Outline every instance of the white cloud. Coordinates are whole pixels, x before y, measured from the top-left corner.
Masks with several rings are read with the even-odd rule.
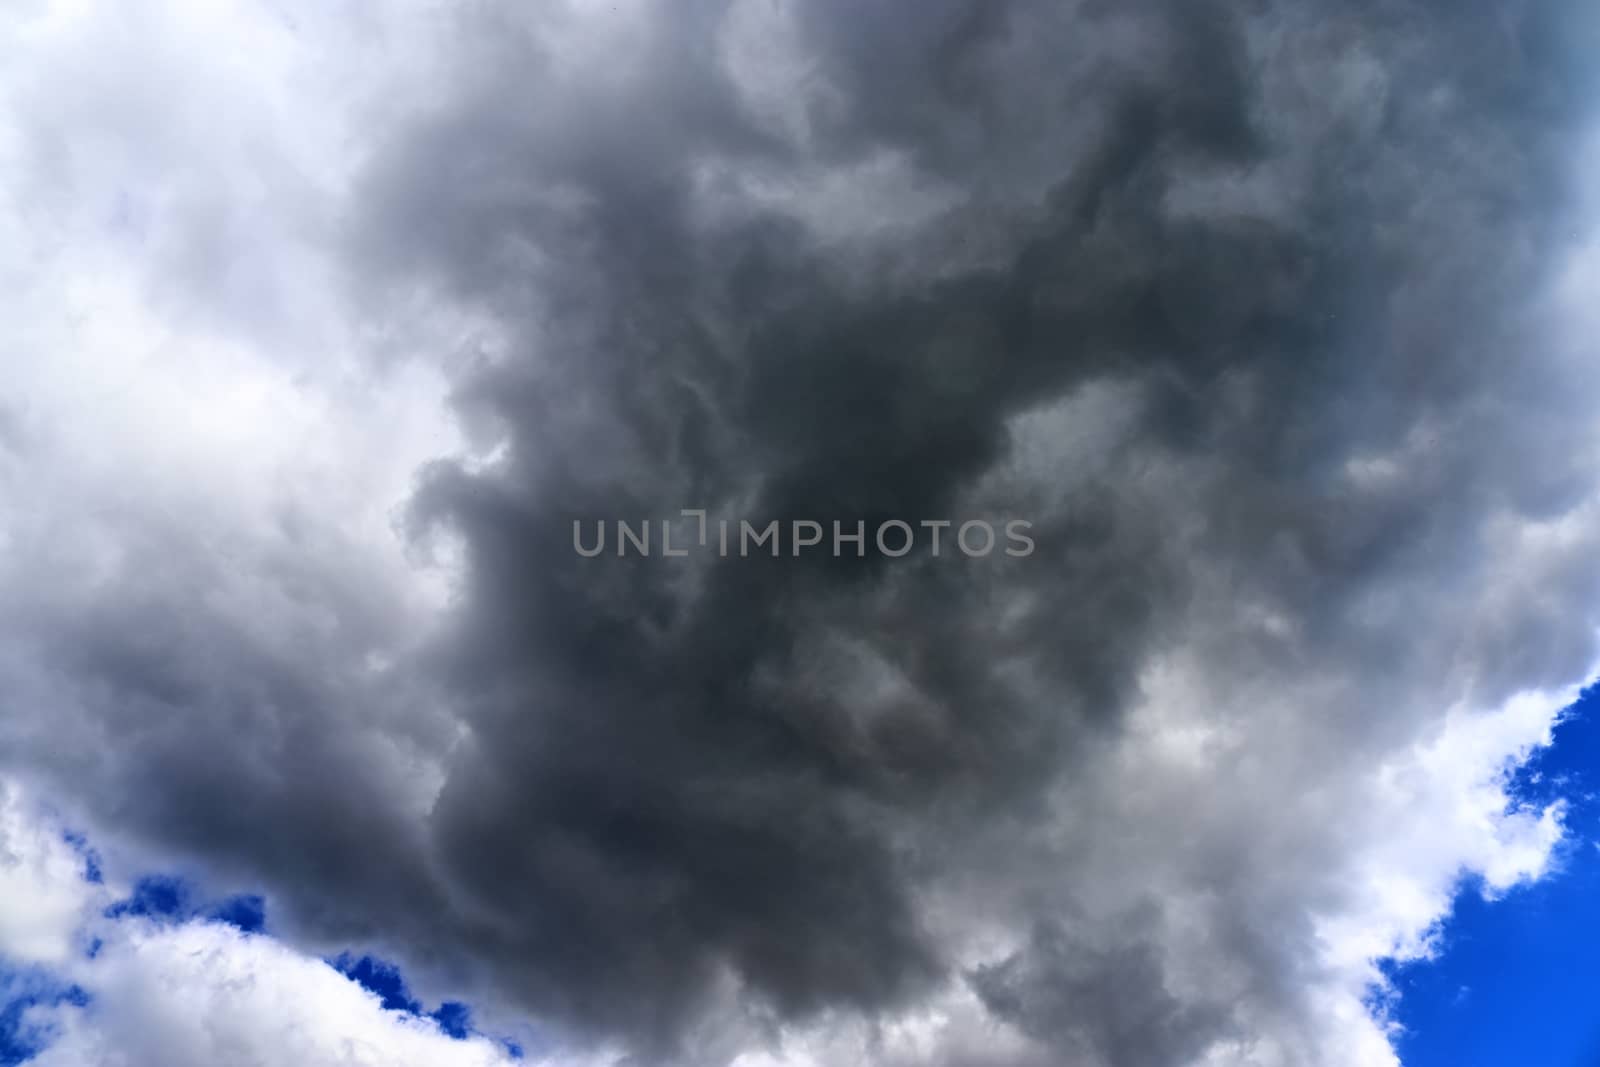
[[[161,926],[140,918],[104,919],[97,915],[114,891],[85,881],[84,857],[64,838],[62,824],[35,805],[17,783],[0,781],[0,966],[30,965],[38,986],[75,984],[88,995],[88,1003],[45,1001],[26,1010],[25,1026],[48,1045],[31,1063],[44,1067],[299,1067],[497,1067],[515,1062],[505,1046],[478,1035],[454,1040],[427,1019],[382,1008],[379,998],[323,962],[265,936],[245,935],[229,925],[199,921]],[[84,950],[92,935],[101,943],[91,959]],[[28,992],[9,984],[1,993]]]
[[[212,1067],[218,1063],[238,1067],[493,1067],[515,1062],[503,1046],[484,1038],[452,1039],[427,1020],[382,1008],[378,998],[317,959],[306,957],[268,938],[243,934],[221,924],[194,922],[163,928],[126,920],[93,961],[80,967],[80,981],[93,998],[85,1008],[64,1006],[49,1010],[62,1033],[34,1062],[40,1067]]]
[[[63,829],[40,815],[20,788],[0,779],[0,959],[27,964],[58,964],[67,960],[74,950],[76,934],[93,893],[83,878],[85,859],[63,838]]]

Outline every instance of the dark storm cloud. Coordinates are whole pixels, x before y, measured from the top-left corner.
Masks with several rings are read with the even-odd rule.
[[[460,142],[454,115],[388,164],[397,206],[386,218],[383,248],[436,265],[466,293],[482,291],[484,262],[515,241],[552,263],[541,330],[529,322],[514,355],[468,386],[471,403],[499,418],[510,436],[506,464],[488,476],[439,471],[418,499],[422,514],[447,520],[468,539],[472,572],[458,651],[450,656],[476,732],[435,813],[442,848],[462,889],[519,933],[506,947],[546,998],[563,997],[600,1023],[650,1013],[727,964],[786,1015],[840,1002],[871,1010],[903,998],[939,972],[939,950],[918,930],[909,898],[915,841],[894,842],[929,817],[1021,803],[1058,766],[1082,723],[1107,724],[1163,600],[1174,592],[1156,537],[1121,515],[1113,493],[1083,494],[1081,513],[1049,523],[1042,556],[1015,575],[1053,602],[1008,653],[1034,663],[1060,688],[1044,712],[994,677],[1000,642],[980,630],[969,603],[998,594],[984,568],[889,575],[880,563],[718,560],[689,599],[673,591],[682,576],[656,560],[577,567],[567,544],[571,517],[670,514],[683,505],[720,505],[753,488],[752,515],[913,520],[954,514],[959,491],[1004,454],[1007,416],[1096,374],[1169,364],[1181,376],[1191,369],[1170,357],[1182,338],[1156,308],[1166,291],[1227,284],[1192,262],[1206,241],[1255,275],[1278,273],[1295,240],[1221,232],[1159,233],[1155,156],[1235,163],[1248,159],[1250,102],[1226,62],[1198,56],[1178,68],[1198,76],[1220,61],[1222,80],[1200,115],[1173,86],[1170,103],[1149,100],[1150,88],[1092,80],[1085,86],[1111,127],[1065,180],[1010,263],[928,284],[848,286],[793,225],[762,220],[698,226],[692,216],[692,165],[703,152],[780,164],[757,131],[741,132],[708,63],[677,64],[647,79],[653,112],[676,136],[632,136],[626,128],[567,126],[546,158],[544,142],[512,136]],[[891,599],[860,637],[904,677],[911,706],[877,712],[866,725],[852,713],[855,687],[807,663],[812,634],[860,627],[874,597]],[[533,211],[498,215],[486,226],[470,185],[436,185],[430,157],[468,172],[516,174],[531,188],[571,184],[586,203],[553,223]],[[831,152],[848,153],[850,137],[915,136],[915,123],[932,122],[920,84],[892,96],[849,80],[874,77],[857,53],[832,56],[848,99],[891,110],[848,120]],[[412,216],[426,199],[441,235],[479,232],[483,245],[417,244],[427,238],[386,220]],[[1274,295],[1227,296],[1235,316],[1271,331],[1292,309],[1271,306]],[[971,42],[963,21],[927,48],[959,64]],[[959,112],[1014,86],[977,84],[949,104]],[[1105,275],[1094,245],[1114,246],[1126,265]],[[585,413],[555,434],[550,407]],[[531,102],[538,90],[512,81],[499,93]],[[664,63],[685,28],[662,26]],[[1070,565],[1097,555],[1109,564],[1085,574]],[[896,59],[918,73],[933,57],[914,54]],[[611,470],[593,459],[621,451],[626,458]]]
[[[540,99],[540,77],[511,70],[397,147],[384,164],[377,247],[473,297],[510,305],[511,353],[463,387],[471,408],[497,418],[511,449],[487,474],[438,471],[416,506],[466,536],[472,572],[452,667],[476,734],[436,810],[436,832],[464,891],[514,923],[519,968],[608,1020],[694,994],[695,976],[725,962],[787,1013],[839,1002],[873,1009],[907,993],[943,962],[912,920],[919,837],[996,804],[1020,805],[1071,758],[1080,733],[1113,725],[1164,612],[1183,592],[1184,564],[1166,548],[1161,515],[1134,514],[1115,484],[1084,489],[1064,516],[1040,516],[1043,551],[1006,574],[919,564],[714,561],[689,595],[665,561],[575,563],[565,545],[572,516],[642,517],[742,500],[751,516],[919,519],[953,513],[964,489],[1006,455],[1007,418],[1097,377],[1133,378],[1153,393],[1137,447],[1203,456],[1229,470],[1216,500],[1215,552],[1273,570],[1273,544],[1283,545],[1285,585],[1321,584],[1325,602],[1308,620],[1343,641],[1338,604],[1423,544],[1438,500],[1354,502],[1345,514],[1317,488],[1354,449],[1386,447],[1437,407],[1445,420],[1497,373],[1485,348],[1550,248],[1574,89],[1541,40],[1555,11],[1370,5],[1332,14],[1147,3],[1113,10],[961,5],[802,7],[800,37],[829,93],[803,149],[835,164],[889,145],[934,177],[978,190],[927,228],[984,224],[983,188],[1024,179],[1036,213],[997,264],[851,278],[796,224],[762,214],[729,222],[697,219],[696,167],[708,158],[755,170],[790,166],[795,146],[775,144],[733,102],[698,15],[660,20],[620,115],[615,100]],[[1243,174],[1283,159],[1307,171],[1284,218],[1170,209],[1183,181]],[[808,640],[853,631],[902,676],[915,704],[853,719],[859,686],[808,664]],[[1290,98],[1291,62],[1334,65],[1355,52],[1390,79],[1383,99]],[[1021,586],[1048,604],[1006,647],[971,605]],[[577,189],[578,204],[555,215],[497,204],[471,176],[494,174],[525,192]],[[995,668],[1008,656],[1026,659],[1051,686],[1044,707],[1006,689]],[[1082,140],[1057,144],[1053,114],[1089,117]],[[1242,415],[1222,395],[1243,379],[1260,399]],[[1256,58],[1272,33],[1290,38],[1271,59]],[[541,265],[518,271],[507,260],[515,247]],[[1480,130],[1483,158],[1455,159]]]
[[[1455,577],[1489,574],[1486,516],[1559,517],[1591,489],[1569,353],[1538,335],[1533,298],[1571,233],[1571,166],[1588,21],[1576,3],[1130,4],[799,4],[786,42],[808,73],[775,91],[784,122],[760,110],[747,83],[770,72],[727,60],[729,18],[718,4],[672,5],[611,36],[583,26],[546,38],[544,16],[472,9],[448,46],[459,77],[373,156],[350,249],[368,308],[416,283],[490,317],[501,336],[458,380],[462,420],[507,448],[491,465],[435,464],[409,507],[416,537],[449,529],[466,545],[466,575],[448,634],[376,687],[350,670],[384,626],[338,592],[339,640],[272,660],[226,636],[171,583],[117,592],[118,609],[42,630],[60,669],[93,692],[124,823],[270,878],[313,932],[369,931],[453,974],[481,971],[519,1006],[665,1057],[733,979],[756,1010],[786,1022],[902,1007],[962,976],[965,965],[924,911],[928,896],[955,878],[980,912],[1006,900],[1028,941],[964,977],[993,1016],[1087,1064],[1184,1064],[1243,1031],[1236,1002],[1172,991],[1160,900],[1129,909],[1124,937],[1090,929],[1057,901],[1098,876],[1073,853],[1031,854],[1060,785],[1080,781],[1088,801],[1059,831],[1088,852],[1121,787],[1103,776],[1146,666],[1179,645],[1254,683],[1330,676],[1347,714],[1323,722],[1331,776],[1418,734],[1414,695],[1451,656],[1469,655],[1479,698],[1570,680],[1589,664],[1594,574],[1570,560],[1546,618],[1488,634],[1456,622]],[[1026,559],[577,559],[571,520],[666,518],[687,506],[750,519],[1031,518],[1039,551]],[[1242,994],[1294,1014],[1291,894],[1252,883],[1266,864],[1243,838],[1185,871],[1217,899],[1215,951],[1249,974]],[[938,205],[899,228],[864,225],[830,238],[808,221],[805,183],[762,192],[784,176],[852,172],[887,154]],[[371,761],[367,727],[442,752],[441,706],[467,724],[423,833]],[[1125,390],[1127,414],[1088,451],[1045,424],[1045,474],[1020,472],[1027,419],[1097,388]],[[1292,642],[1234,628],[1244,604],[1290,621]],[[1215,632],[1195,633],[1192,609],[1221,588]]]
[[[1137,924],[1116,932],[1115,944],[1110,949],[1075,942],[1053,924],[1039,927],[1024,950],[1001,962],[981,968],[970,978],[985,1003],[997,1016],[1016,1022],[1023,1030],[1086,1062],[1118,1067],[1137,1064],[1189,1062],[1203,1053],[1227,1021],[1217,1008],[1185,1004],[1165,991],[1160,955],[1140,938]]]
[[[412,695],[382,691],[361,664],[368,649],[392,642],[397,628],[365,591],[367,562],[335,545],[260,561],[284,598],[241,602],[234,559],[179,522],[123,512],[116,517],[126,560],[108,588],[84,582],[80,573],[55,573],[45,587],[10,602],[27,629],[16,633],[6,667],[29,652],[51,661],[60,675],[11,693],[18,713],[9,725],[11,744],[33,742],[32,768],[93,785],[127,829],[203,857],[227,877],[254,878],[264,865],[328,894],[354,892],[386,909],[426,903],[417,857],[421,840],[404,812],[403,753],[408,747],[443,743]],[[335,930],[351,924],[370,937],[371,926],[347,913],[322,916]],[[49,729],[28,728],[37,716]]]

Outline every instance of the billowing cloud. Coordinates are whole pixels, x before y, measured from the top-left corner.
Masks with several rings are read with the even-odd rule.
[[[149,879],[119,902],[80,839],[12,783],[6,783],[0,875],[5,901],[0,932],[0,1053],[7,1061],[76,1067],[123,1067],[140,1064],[198,1067],[219,1063],[279,1067],[310,1063],[341,1067],[407,1065],[437,1067],[506,1067],[524,1057],[522,1049],[462,1031],[453,1036],[416,1010],[391,1010],[379,997],[329,964],[224,922],[178,914],[183,885]]]
[[[193,922],[169,929],[144,929],[104,948],[92,966],[94,1000],[84,1006],[56,1007],[51,1022],[61,1033],[32,1061],[43,1067],[118,1067],[156,1063],[184,1067],[224,1063],[269,1067],[311,1063],[340,1067],[508,1067],[516,1061],[504,1047],[479,1036],[453,1040],[428,1020],[382,1009],[374,996],[321,961],[303,956],[266,938],[249,936],[220,923]]]
[[[614,1048],[656,1064],[1390,1065],[1378,958],[1425,954],[1462,873],[1502,892],[1548,869],[1562,812],[1513,804],[1504,784],[1594,666],[1600,523],[1591,331],[1593,211],[1577,183],[1590,141],[1594,18],[1580,3],[975,3],[928,3],[462,4],[377,17],[330,10],[25,15],[6,44],[41,57],[6,74],[9,261],[36,300],[3,330],[22,367],[0,417],[0,596],[25,610],[0,626],[0,756],[111,839],[270,891],[307,947],[368,940],[501,1017],[537,1018],[579,1055]],[[951,523],[944,554],[832,553],[664,556],[577,555],[572,524],[670,519],[703,508],[708,522]],[[1033,553],[970,558],[948,542],[965,519],[1030,521]]]
[[[58,964],[69,958],[76,948],[74,937],[91,894],[84,878],[84,859],[60,831],[44,825],[33,815],[12,787],[0,790],[0,957],[14,965]]]

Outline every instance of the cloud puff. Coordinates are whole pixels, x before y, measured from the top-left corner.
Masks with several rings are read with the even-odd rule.
[[[37,818],[30,805],[15,787],[0,782],[0,956],[15,964],[44,965],[63,963],[76,949],[75,933],[91,896],[91,888],[84,880],[85,860],[60,831]]]
[[[483,1067],[519,1062],[508,1047],[478,1035],[447,1036],[434,1020],[411,1011],[386,1010],[379,997],[326,962],[227,923],[175,914],[181,893],[141,906],[106,906],[118,890],[104,882],[61,823],[14,783],[7,783],[0,815],[0,886],[5,890],[0,925],[0,987],[6,1003],[0,1014],[0,1049],[21,1050],[31,1064],[109,1067],[138,1064],[207,1065],[222,1062],[255,1065],[439,1065]],[[139,901],[165,885],[147,880],[131,899]]]
[[[263,1067],[311,1063],[342,1067],[404,1065],[452,1067],[499,1067],[517,1062],[502,1046],[476,1035],[460,1040],[445,1036],[432,1021],[381,1008],[377,997],[315,958],[308,958],[268,938],[248,935],[220,923],[191,922],[172,927],[135,927],[105,946],[85,972],[93,1000],[85,1007],[55,1008],[56,1037],[32,1062],[45,1067],[116,1067],[159,1063],[182,1067],[227,1063]]]

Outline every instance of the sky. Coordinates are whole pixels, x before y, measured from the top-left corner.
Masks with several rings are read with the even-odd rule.
[[[1600,201],[1593,195],[1600,12],[1582,0],[1127,0],[751,0],[739,2],[16,0],[0,12],[0,965],[0,1061],[76,1067],[545,1064],[555,1067],[1358,1067],[1595,1063],[1600,1037],[1587,1027],[1600,862],[1594,681],[1600,580]]]
[[[1591,1006],[1600,994],[1600,769],[1600,692],[1592,689],[1564,715],[1551,747],[1539,751],[1518,771],[1512,790],[1521,802],[1537,804],[1555,796],[1570,797],[1566,838],[1549,877],[1496,898],[1471,881],[1463,884],[1431,958],[1394,969],[1395,989],[1401,997],[1399,1019],[1406,1029],[1398,1042],[1406,1064],[1416,1067],[1473,1067],[1518,1062],[1589,1067],[1600,1062],[1600,1033]]]

